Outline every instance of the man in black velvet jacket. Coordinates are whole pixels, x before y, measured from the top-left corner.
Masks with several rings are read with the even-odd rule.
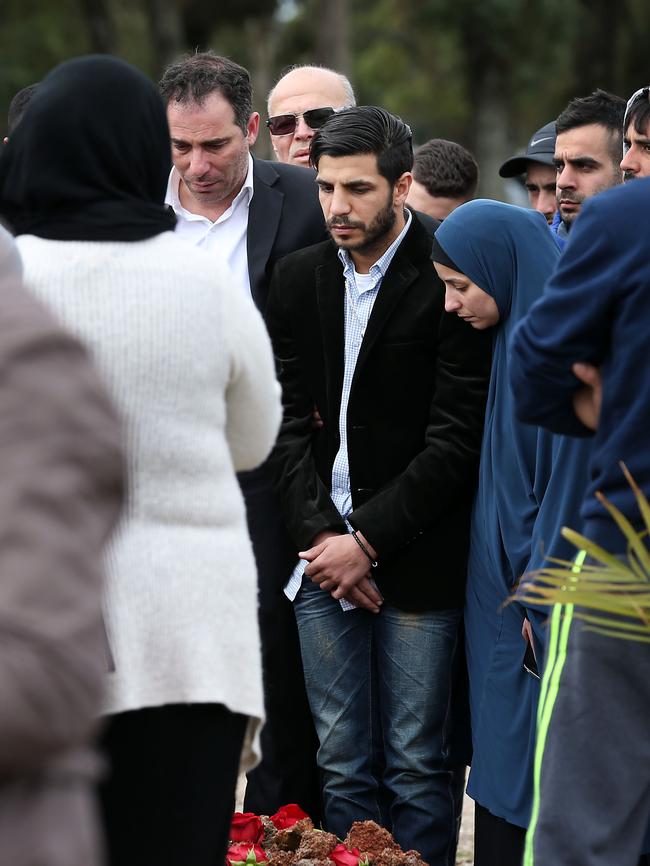
[[[314,137],[311,153],[331,240],[289,255],[276,266],[266,316],[283,388],[285,415],[273,459],[284,517],[301,558],[284,591],[294,601],[309,700],[320,741],[319,762],[323,777],[326,828],[343,838],[354,820],[372,819],[388,824],[403,849],[417,848],[431,866],[453,864],[457,816],[454,789],[461,777],[449,756],[451,690],[464,592],[470,507],[475,484],[489,367],[490,339],[444,311],[444,290],[430,263],[431,237],[416,215],[403,207],[411,183],[412,149],[410,130],[404,123],[381,109],[361,106],[335,114]],[[382,815],[378,792],[381,785],[389,797],[389,816]],[[316,407],[324,425],[317,430],[311,417]],[[378,772],[377,753],[382,753],[385,768]]]

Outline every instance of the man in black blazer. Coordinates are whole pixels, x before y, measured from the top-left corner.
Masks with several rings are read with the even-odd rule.
[[[261,312],[265,309],[271,272],[278,258],[327,237],[312,170],[255,159],[249,153],[259,130],[259,113],[252,111],[252,90],[248,71],[229,59],[207,52],[190,55],[168,66],[160,83],[169,118],[174,166],[170,175],[166,199],[177,215],[177,234],[229,264],[237,290],[249,292]],[[252,811],[270,814],[288,802],[299,802],[317,822],[320,816],[320,787],[315,755],[317,742],[304,690],[295,620],[281,589],[296,560],[283,527],[266,467],[240,476],[259,575],[261,628],[267,721],[262,732],[263,762],[249,775],[245,806]]]
[[[309,700],[320,740],[319,761],[324,780],[325,827],[343,838],[354,820],[372,819],[388,824],[402,848],[419,850],[430,866],[449,866],[454,860],[458,800],[454,789],[463,776],[450,758],[450,705],[465,582],[469,516],[479,454],[489,367],[490,338],[444,312],[444,290],[430,263],[431,237],[416,215],[405,209],[413,157],[410,129],[384,110],[368,106],[348,109],[331,117],[312,139],[312,152],[321,203],[332,239],[285,257],[275,269],[266,316],[283,388],[285,414],[273,461],[284,517],[301,559],[284,591],[294,601]],[[315,430],[311,420],[316,406],[324,426]],[[380,787],[388,794],[388,816],[382,812]],[[377,771],[378,753],[386,768]]]
[[[247,242],[247,251],[252,297],[260,311],[265,311],[272,271],[277,261],[287,254],[322,240],[326,235],[322,212],[319,206],[313,173],[290,165],[253,158],[253,179],[255,192],[249,206]]]

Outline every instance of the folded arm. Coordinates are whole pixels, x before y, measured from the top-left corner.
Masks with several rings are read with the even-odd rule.
[[[516,414],[521,421],[542,426],[556,433],[577,436],[590,436],[593,428],[582,421],[576,411],[575,402],[581,403],[580,390],[584,383],[575,375],[574,364],[581,363],[598,368],[604,360],[603,347],[608,345],[608,336],[619,286],[620,255],[613,227],[601,225],[592,211],[587,210],[580,217],[572,231],[572,237],[543,295],[533,306],[514,334],[511,346],[512,360],[510,367]],[[590,416],[585,414],[583,418],[588,421]]]
[[[30,297],[3,286],[0,308],[0,515],[0,752],[0,775],[17,774],[40,766],[91,736],[107,666],[105,637],[101,620],[102,548],[117,518],[123,485],[119,424],[104,390],[85,353],[75,339],[68,337]]]

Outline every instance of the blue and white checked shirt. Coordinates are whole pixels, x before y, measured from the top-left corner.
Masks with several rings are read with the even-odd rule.
[[[352,260],[347,250],[339,249],[338,254],[343,266],[346,296],[344,311],[345,352],[344,373],[339,420],[340,447],[333,464],[331,487],[331,499],[344,520],[352,509],[352,502],[347,445],[347,411],[351,386],[360,349],[367,325],[384,276],[399,246],[405,237],[412,219],[410,211],[405,209],[406,224],[400,234],[371,268],[368,275],[357,274]],[[295,598],[302,584],[303,575],[308,562],[300,559],[284,589],[284,593],[292,602]],[[340,603],[343,610],[352,610],[356,606],[341,598]],[[346,522],[350,533],[353,528]]]

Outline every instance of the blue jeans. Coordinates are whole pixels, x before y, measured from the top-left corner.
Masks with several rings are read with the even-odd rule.
[[[324,781],[324,811],[326,828],[343,839],[354,820],[382,821],[380,781],[389,798],[389,828],[404,850],[417,849],[430,866],[451,866],[454,861],[464,768],[453,767],[449,756],[451,693],[461,611],[456,609],[411,614],[385,604],[377,615],[361,610],[343,612],[338,602],[305,577],[294,606],[299,632],[307,692],[320,743],[318,758]],[[383,751],[383,778],[376,778],[377,756]],[[373,653],[377,675],[373,677]]]

